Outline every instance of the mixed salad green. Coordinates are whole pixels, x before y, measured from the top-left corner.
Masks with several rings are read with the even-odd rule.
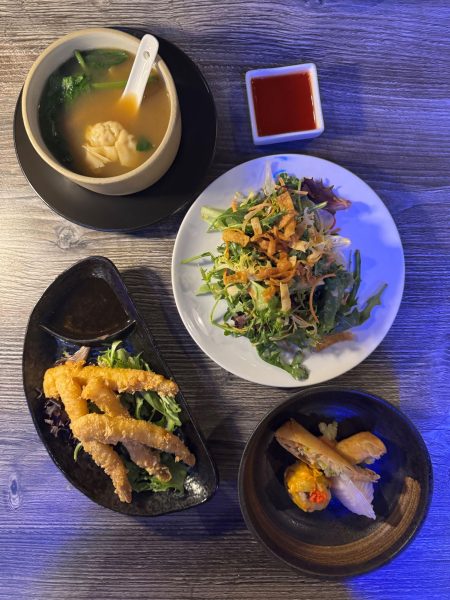
[[[244,336],[250,340],[263,360],[285,370],[298,380],[308,379],[309,371],[304,365],[305,351],[319,351],[336,342],[351,339],[350,329],[364,323],[370,316],[372,309],[381,303],[381,297],[386,285],[366,301],[362,308],[358,308],[358,292],[361,281],[361,256],[357,249],[350,258],[350,264],[346,264],[341,250],[351,242],[340,235],[335,216],[337,211],[348,209],[351,202],[336,195],[332,186],[328,187],[321,181],[281,173],[275,182],[271,176],[262,189],[245,197],[237,194],[227,210],[202,207],[201,216],[209,225],[209,231],[222,232],[222,242],[215,253],[206,252],[182,261],[187,263],[209,259],[211,266],[199,265],[203,283],[196,294],[212,294],[215,300],[211,313],[211,322],[222,329],[225,335]],[[216,310],[225,302],[226,308],[223,317],[216,318]]]

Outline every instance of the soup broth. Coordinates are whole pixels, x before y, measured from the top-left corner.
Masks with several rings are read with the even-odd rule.
[[[89,51],[81,54],[81,61],[75,57],[68,61],[50,77],[43,92],[39,109],[41,129],[46,144],[58,160],[72,170],[86,176],[109,177],[123,174],[143,164],[158,148],[167,130],[170,114],[170,102],[166,87],[161,76],[154,67],[151,74],[138,112],[133,103],[119,101],[133,64],[134,56],[123,51],[109,50],[91,52],[117,53],[119,63],[108,66],[108,61],[100,61],[94,66],[87,61]]]

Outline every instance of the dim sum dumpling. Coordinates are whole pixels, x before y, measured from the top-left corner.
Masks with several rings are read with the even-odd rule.
[[[112,161],[100,152],[97,151],[97,149],[92,147],[85,144],[81,147],[85,150],[85,158],[86,162],[90,168],[96,170],[102,168],[107,164]]]
[[[113,121],[106,121],[97,123],[86,128],[85,136],[86,142],[83,146],[86,162],[92,169],[97,170],[112,162],[118,162],[123,166],[128,167],[132,167],[136,165],[138,161],[135,136],[129,133],[119,122]]]
[[[123,129],[119,134],[115,145],[120,162],[122,166],[131,167],[136,163],[136,138],[132,135],[128,133],[125,129]]]
[[[87,126],[86,131],[86,139],[89,145],[94,146],[114,146],[123,127],[119,122],[113,121],[106,121]]]

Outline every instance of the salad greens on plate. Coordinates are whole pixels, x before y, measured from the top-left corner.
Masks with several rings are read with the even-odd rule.
[[[209,225],[209,231],[221,232],[222,242],[215,253],[207,252],[185,259],[183,263],[199,261],[202,284],[196,294],[212,294],[215,300],[211,313],[211,322],[222,329],[225,335],[248,338],[263,360],[288,372],[297,380],[307,380],[309,373],[304,363],[307,351],[320,351],[335,343],[353,339],[351,328],[359,326],[369,318],[374,307],[380,304],[385,285],[360,307],[358,293],[361,282],[361,256],[357,249],[347,261],[342,251],[351,241],[342,236],[336,222],[336,212],[349,209],[351,202],[337,196],[332,186],[326,187],[322,181],[281,173],[275,182],[271,176],[267,177],[263,188],[244,197],[237,192],[227,210],[202,207],[201,216]],[[223,315],[216,314],[224,305],[226,309]],[[205,267],[205,258],[211,263]]]

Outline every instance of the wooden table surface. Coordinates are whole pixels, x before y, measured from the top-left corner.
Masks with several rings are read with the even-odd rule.
[[[66,0],[0,0],[0,231],[0,598],[38,599],[269,599],[442,599],[450,597],[450,389],[449,385],[450,341],[449,225],[450,217],[450,7],[447,1],[303,0],[166,1]],[[254,385],[230,375],[207,358],[193,343],[176,311],[170,283],[170,262],[173,245],[183,214],[169,218],[137,235],[102,233],[76,226],[53,213],[29,187],[15,158],[12,130],[13,110],[24,79],[36,56],[57,37],[80,27],[115,24],[143,26],[177,44],[198,64],[212,88],[219,117],[217,153],[203,185],[236,164],[268,152],[252,145],[244,87],[244,72],[253,67],[315,62],[318,68],[326,129],[322,137],[272,149],[316,155],[339,163],[365,180],[384,200],[399,228],[406,256],[406,287],[399,315],[385,340],[368,359],[333,383],[377,393],[402,409],[416,423],[429,447],[434,466],[435,490],[429,516],[413,543],[391,563],[373,573],[349,580],[325,582],[296,573],[265,553],[245,527],[238,505],[236,482],[242,448],[262,415],[293,392]],[[52,462],[35,431],[23,396],[21,368],[22,344],[28,316],[43,291],[60,272],[79,259],[96,254],[107,256],[117,264],[202,428],[220,472],[220,489],[209,503],[186,512],[152,520],[122,516],[99,507],[70,486]]]

